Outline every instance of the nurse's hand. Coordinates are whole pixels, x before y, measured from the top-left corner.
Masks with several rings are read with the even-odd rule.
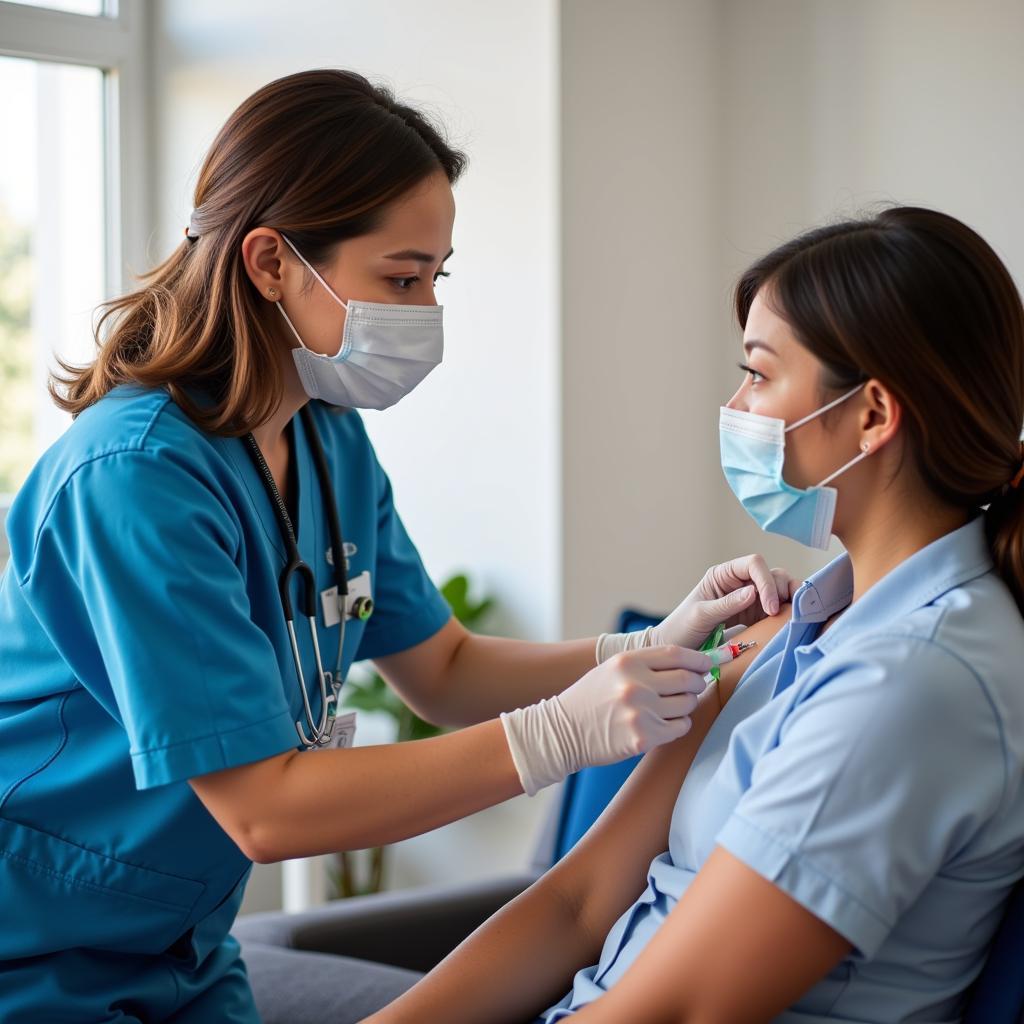
[[[597,642],[596,659],[599,664],[620,651],[666,645],[697,648],[720,623],[725,623],[727,629],[739,629],[753,624],[766,616],[776,615],[783,604],[788,602],[800,584],[782,568],[769,569],[762,556],[753,554],[710,567],[701,581],[676,609],[658,625],[635,633],[603,634]]]
[[[690,716],[697,707],[697,697],[705,688],[704,676],[713,665],[709,656],[678,647],[659,647],[621,653],[594,668],[560,695],[501,716],[509,747],[524,790],[529,796],[587,766],[618,762],[685,735],[691,727]]]

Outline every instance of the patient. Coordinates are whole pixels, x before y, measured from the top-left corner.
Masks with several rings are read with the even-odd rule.
[[[764,528],[822,548],[834,531],[848,551],[813,577],[793,597],[790,621],[767,620],[747,631],[761,641],[755,658],[726,667],[720,686],[706,690],[689,735],[646,756],[612,805],[568,857],[483,926],[410,991],[369,1020],[374,1024],[558,1021],[715,1024],[958,1020],[1013,885],[1024,873],[1024,621],[1024,489],[1020,436],[1024,412],[1024,312],[1014,283],[993,250],[966,225],[934,211],[896,207],[873,218],[820,228],[778,248],[743,274],[735,301],[744,336],[743,380],[720,419],[723,468],[737,499]]]

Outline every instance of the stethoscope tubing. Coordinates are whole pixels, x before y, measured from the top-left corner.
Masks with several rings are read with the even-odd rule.
[[[341,681],[343,652],[347,612],[347,568],[338,507],[319,434],[309,407],[305,406],[299,413],[309,442],[326,510],[340,611],[340,627],[336,666],[334,675],[324,670],[316,625],[316,579],[312,568],[302,560],[288,510],[258,444],[251,433],[245,436],[247,449],[268,494],[287,553],[287,561],[278,579],[279,593],[308,731],[303,730],[301,718],[294,723],[300,742],[307,748],[327,745],[333,734],[336,700],[335,681]],[[299,609],[309,625],[321,698],[321,712],[316,722],[303,677],[301,658],[297,640],[291,594],[292,581],[296,575],[302,580]]]

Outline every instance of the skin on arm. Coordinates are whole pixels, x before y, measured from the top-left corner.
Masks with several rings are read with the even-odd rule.
[[[573,1017],[583,1024],[611,1024],[625,1019],[641,1024],[766,1024],[791,1005],[851,951],[851,943],[793,899],[720,846],[716,848],[676,907],[620,981],[606,994]]]
[[[435,828],[520,794],[522,789],[500,721],[491,721],[443,736],[400,744],[341,749],[294,751],[190,779],[192,788],[211,814],[249,858],[260,863],[394,842]]]
[[[487,721],[506,711],[524,707],[563,691],[594,667],[596,638],[556,643],[535,643],[472,634],[454,618],[427,640],[407,650],[376,659],[375,665],[383,677],[411,708],[424,719],[438,725],[463,726]]]
[[[389,843],[428,831],[522,793],[522,788],[501,722],[492,719],[451,734],[417,742],[342,750],[293,751],[189,780],[198,797],[245,854],[258,863]],[[393,672],[396,664],[420,681],[445,674],[444,666],[465,637],[470,647],[504,643],[490,638],[469,638],[461,626],[448,624],[437,636],[406,653],[385,659]],[[591,661],[593,641],[559,645],[554,658],[548,645],[507,643],[516,670],[506,669],[506,682],[544,661],[547,670],[536,670],[542,687],[555,689],[559,672],[566,671],[570,683],[583,672],[574,667],[586,646]],[[489,689],[478,684],[479,661],[473,661],[460,673],[464,682],[473,678],[477,692]],[[425,706],[414,698],[423,693],[411,682],[401,690],[421,714]],[[412,659],[418,651],[423,660],[417,664]],[[465,656],[453,655],[457,665]]]
[[[768,1024],[831,970],[852,948],[849,942],[809,911],[721,847],[717,846],[685,894],[624,976],[609,992],[576,1015],[581,1024],[610,1024],[628,1019],[635,1024]]]
[[[492,719],[500,713],[536,703],[563,691],[595,666],[596,637],[548,645],[472,634],[454,619],[432,637],[413,648],[377,659],[376,664],[383,677],[420,716],[439,725],[468,725]],[[771,569],[759,555],[741,557],[711,568],[695,592],[708,588],[710,595],[749,590],[748,603],[723,615],[728,621],[754,622],[781,598],[786,603],[795,584],[783,569]],[[654,646],[673,641],[663,636]],[[678,608],[665,622],[679,618]],[[709,606],[717,603],[709,597],[703,602]],[[744,579],[753,584],[743,589]],[[691,593],[681,608],[694,598]]]
[[[491,918],[411,990],[367,1020],[366,1024],[406,1024],[426,1020],[443,1020],[451,1024],[522,1024],[565,995],[575,971],[596,962],[609,929],[643,891],[650,862],[667,848],[672,811],[683,780],[703,739],[756,652],[751,651],[722,668],[720,684],[708,687],[692,717],[693,725],[688,735],[648,753],[609,806],[573,851],[525,892]],[[788,604],[780,615],[754,625],[736,639],[758,639],[762,646],[789,618]]]

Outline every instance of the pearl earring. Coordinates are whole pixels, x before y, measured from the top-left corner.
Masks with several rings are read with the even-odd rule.
[[[866,441],[861,444],[862,451],[866,453],[870,450],[870,443]]]

